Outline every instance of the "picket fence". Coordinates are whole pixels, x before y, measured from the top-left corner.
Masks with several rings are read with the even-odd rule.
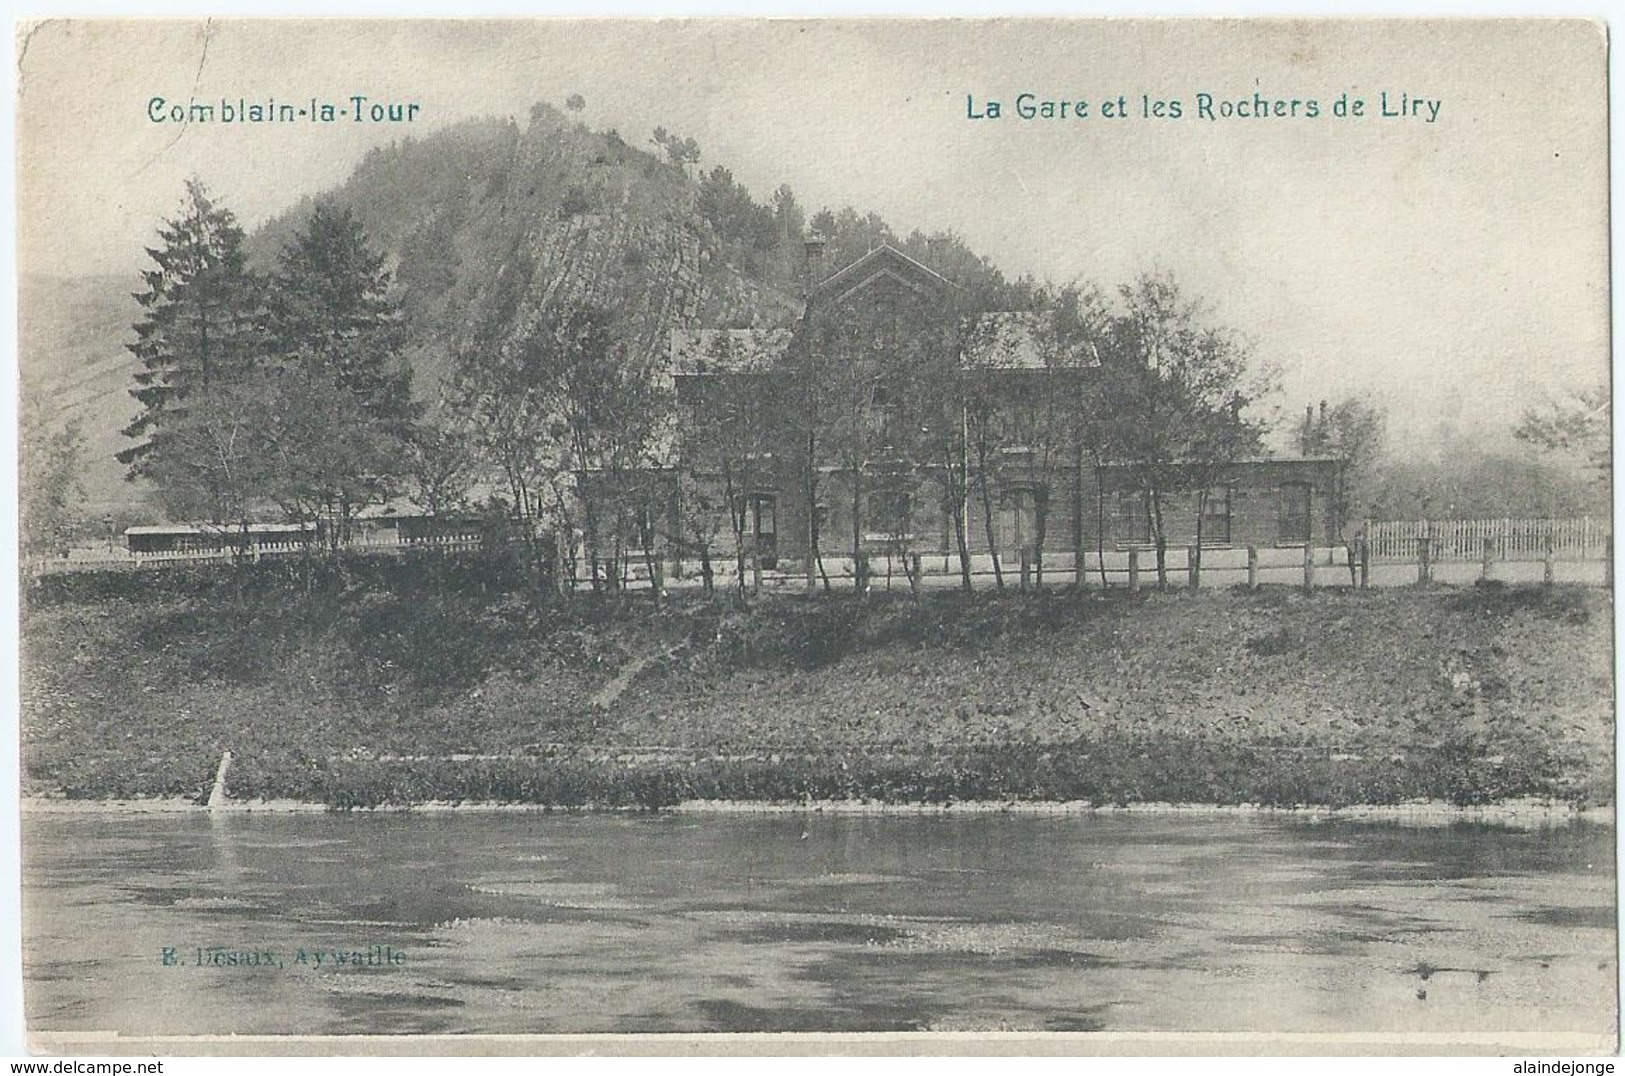
[[[1422,577],[1433,578],[1429,565],[1504,562],[1546,562],[1549,577],[1552,561],[1605,561],[1611,556],[1611,531],[1602,521],[1584,517],[1569,519],[1523,519],[1370,521],[1345,545],[1312,549],[1308,560],[1322,569],[1324,583],[1341,578],[1324,570],[1340,569],[1353,575],[1363,557],[1368,565],[1419,565]],[[135,567],[198,562],[287,558],[325,554],[322,546],[295,541],[259,542],[245,555],[224,546],[138,553],[112,548],[72,549],[66,557],[42,558],[28,565],[35,574],[116,567]],[[1203,578],[1214,585],[1232,585],[1250,578],[1249,557],[1261,580],[1276,582],[1295,578],[1305,565],[1302,548],[1259,548],[1251,551],[1240,547],[1203,552]],[[357,533],[345,547],[351,551],[403,555],[414,551],[457,552],[488,548],[492,536],[463,532],[403,539],[394,530]],[[1085,559],[1090,586],[1104,575],[1109,586],[1132,585],[1131,553],[1108,550],[1103,557],[1091,551]],[[958,585],[958,564],[955,556],[929,552],[916,559],[922,584],[931,586]],[[901,559],[871,561],[871,585],[883,589],[908,588],[909,574]],[[747,573],[747,586],[787,591],[805,586],[804,574],[782,569]],[[640,551],[629,551],[622,567],[623,585],[636,589],[650,586],[648,565]],[[1073,555],[1064,552],[1045,554],[1045,581],[1055,586],[1073,575]],[[698,565],[690,561],[681,572],[661,571],[661,586],[681,588],[700,586]],[[825,568],[833,586],[850,585],[855,575],[850,558],[825,557]],[[995,580],[990,556],[980,553],[971,563],[974,586],[991,586]],[[739,584],[731,556],[715,562],[715,582],[720,588]],[[1189,573],[1189,551],[1177,546],[1169,550],[1169,570],[1182,576]],[[1005,582],[1025,589],[1020,557],[1004,557]],[[1150,553],[1139,551],[1137,569],[1149,584],[1155,566]],[[577,564],[576,587],[592,587],[584,564]],[[1395,585],[1386,574],[1379,585]]]
[[[1565,519],[1517,519],[1513,518],[1460,520],[1366,521],[1363,531],[1373,562],[1416,561],[1423,541],[1429,541],[1432,561],[1477,561],[1485,556],[1487,542],[1491,558],[1502,561],[1543,560],[1549,554],[1562,559],[1601,559],[1609,555],[1610,528],[1603,522],[1587,516]]]

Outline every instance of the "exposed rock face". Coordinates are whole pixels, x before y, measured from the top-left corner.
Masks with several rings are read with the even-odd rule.
[[[418,339],[425,342],[414,358],[420,394],[431,395],[455,347],[474,340],[497,341],[526,331],[544,306],[592,304],[623,314],[637,347],[652,358],[664,353],[672,329],[752,325],[778,321],[795,311],[791,241],[766,252],[722,237],[698,207],[699,185],[680,168],[629,145],[613,132],[593,132],[546,106],[537,106],[525,130],[508,121],[480,121],[372,153],[331,197],[355,209],[373,242],[389,252]],[[265,263],[309,211],[308,201],[266,226],[255,238],[255,251]]]

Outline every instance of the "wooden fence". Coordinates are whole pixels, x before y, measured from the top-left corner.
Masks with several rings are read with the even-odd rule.
[[[1199,574],[1194,570],[1194,551],[1178,545],[1167,550],[1170,580],[1174,585],[1247,586],[1270,584],[1389,586],[1438,581],[1469,582],[1479,579],[1521,580],[1541,561],[1538,578],[1611,583],[1611,532],[1602,522],[1586,517],[1562,520],[1371,521],[1346,545],[1305,549],[1301,546],[1210,548],[1201,553]],[[114,549],[73,549],[67,557],[42,559],[28,566],[36,573],[233,560],[234,551],[224,547],[136,553]],[[957,555],[934,552],[871,558],[867,581],[871,590],[907,590],[916,585],[933,588],[959,586]],[[489,549],[493,536],[466,532],[407,538],[385,529],[358,533],[345,547],[356,552],[395,554]],[[1110,550],[1086,554],[1083,585],[1136,588],[1155,584],[1155,558],[1148,550]],[[1014,589],[1072,584],[1077,578],[1073,554],[1053,551],[1045,554],[1042,573],[1018,554],[1001,557],[1003,584]],[[744,585],[751,590],[790,591],[807,587],[801,566],[787,563],[773,569],[746,567]],[[692,559],[683,564],[657,559],[654,576],[662,588],[691,588],[701,586],[700,567]],[[323,554],[321,546],[295,541],[259,542],[246,554],[234,554],[252,560]],[[642,551],[628,551],[619,571],[622,587],[646,590],[651,584],[650,566]],[[857,573],[849,555],[825,556],[824,572],[835,589],[854,587]],[[972,585],[980,589],[997,584],[991,556],[982,552],[971,559]],[[724,555],[713,563],[715,586],[726,588],[741,584],[735,559]],[[576,563],[575,589],[593,587],[585,563]]]
[[[230,562],[235,559],[248,560],[295,558],[306,555],[324,556],[327,548],[321,541],[280,540],[276,541],[251,540],[246,550],[223,537],[220,541],[194,548],[134,551],[124,548],[102,546],[71,549],[62,556],[35,558],[28,563],[32,571],[38,573],[204,562]],[[345,550],[368,553],[403,554],[413,551],[434,551],[449,552],[479,550],[487,544],[484,535],[463,532],[403,538],[393,530],[357,533],[344,546]]]
[[[1543,560],[1550,554],[1561,559],[1602,559],[1608,555],[1611,530],[1606,523],[1587,516],[1576,519],[1511,519],[1388,521],[1366,521],[1363,532],[1373,562],[1416,562],[1423,540],[1427,540],[1432,561],[1476,561],[1482,559],[1488,542],[1490,556],[1499,561]]]

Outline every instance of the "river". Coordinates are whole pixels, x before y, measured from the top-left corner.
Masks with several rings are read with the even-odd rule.
[[[210,816],[33,813],[23,818],[26,1015],[34,1032],[116,1031],[127,1035],[771,1031],[1058,1031],[1427,1032],[1471,1030],[1616,1033],[1614,829],[1582,823],[1526,831],[1479,824],[1417,826],[1262,815],[954,815],[421,813]]]

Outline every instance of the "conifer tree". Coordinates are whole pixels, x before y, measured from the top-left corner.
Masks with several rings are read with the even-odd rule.
[[[330,380],[352,398],[366,415],[399,433],[411,415],[410,375],[400,359],[406,336],[399,305],[391,295],[391,277],[382,254],[370,249],[362,226],[349,209],[318,203],[306,227],[282,250],[269,294],[266,327],[267,342],[282,366]]]
[[[255,324],[258,318],[260,287],[245,265],[242,231],[231,212],[214,204],[203,184],[195,178],[186,184],[186,199],[179,217],[165,222],[158,232],[163,247],[147,249],[156,267],[142,273],[146,289],[134,296],[145,314],[133,327],[138,339],[126,347],[142,362],[132,394],[144,408],[123,433],[141,442],[118,454],[119,461],[130,466],[130,478],[158,476],[193,403],[191,398],[215,385],[229,384],[253,369],[260,355]]]
[[[268,293],[264,335],[277,371],[278,387],[267,402],[275,413],[273,495],[292,517],[325,522],[331,547],[336,552],[347,538],[357,510],[389,499],[406,470],[405,446],[414,412],[410,391],[410,372],[400,357],[407,336],[383,255],[370,249],[363,228],[350,210],[319,202],[305,227],[283,248]]]

